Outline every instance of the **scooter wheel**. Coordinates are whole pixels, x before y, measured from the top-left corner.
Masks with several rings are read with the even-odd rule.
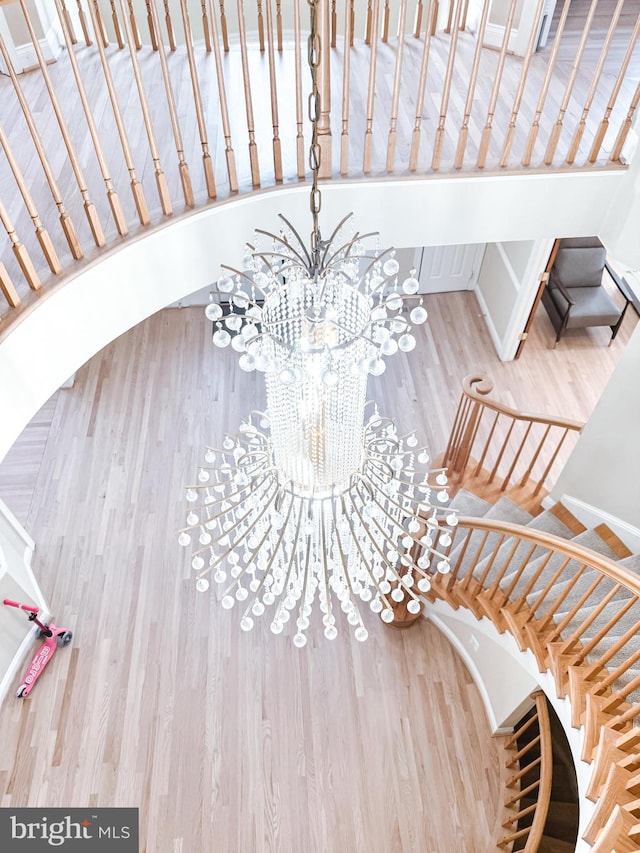
[[[22,686],[18,691],[16,695],[19,698],[23,698],[25,695],[26,691],[26,687]]]
[[[71,641],[73,635],[71,631],[68,631],[63,634],[59,635],[56,640],[58,647],[63,647],[68,645]]]

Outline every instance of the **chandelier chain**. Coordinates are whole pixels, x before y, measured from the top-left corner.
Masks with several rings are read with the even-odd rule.
[[[308,112],[312,132],[309,153],[309,165],[312,176],[312,181],[310,197],[310,210],[312,215],[313,227],[310,243],[311,243],[312,275],[317,275],[320,265],[320,254],[322,243],[319,225],[319,215],[321,208],[321,194],[318,184],[318,179],[321,163],[321,150],[318,138],[318,125],[321,114],[321,98],[318,83],[318,72],[320,64],[321,48],[320,36],[317,25],[319,0],[307,0],[310,11],[310,32],[308,38],[308,63],[311,75],[311,90],[308,103]]]

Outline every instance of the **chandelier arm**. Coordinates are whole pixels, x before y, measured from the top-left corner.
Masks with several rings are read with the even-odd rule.
[[[256,547],[256,548],[250,551],[250,558],[242,572],[227,589],[223,594],[224,595],[229,594],[230,590],[234,588],[235,582],[247,572],[253,564],[255,558],[262,548],[270,532],[269,527],[265,532],[262,538]]]
[[[321,267],[324,269],[326,265],[326,260],[328,252],[334,240],[345,223],[353,216],[353,212],[346,214],[343,218],[337,225],[326,242],[324,252],[321,261]],[[355,236],[351,242],[356,239]],[[340,249],[336,250],[340,252]]]
[[[222,555],[218,556],[213,564],[209,567],[210,569],[218,565],[243,541],[255,527],[257,523],[274,501],[279,491],[276,480],[276,487],[275,491],[256,518],[250,524],[247,530],[238,537]],[[212,551],[213,546],[208,545],[192,553],[196,556],[209,550]],[[236,530],[240,524],[251,515],[251,510],[239,519],[235,526]],[[221,537],[216,537],[216,544],[219,544],[220,540],[228,533],[223,533]],[[193,529],[201,525],[194,525]]]
[[[348,562],[345,555],[337,526],[336,507],[335,499],[332,503],[333,526],[335,533],[335,537],[346,583],[349,590],[349,596],[358,618],[359,625],[364,628],[363,620],[357,603],[355,594],[353,591],[350,574],[348,568]]]
[[[299,533],[302,517],[302,506],[300,505],[296,534],[289,560],[286,577],[283,584],[283,590],[277,610],[274,619],[276,618],[279,612],[281,612],[284,606],[284,597],[286,597],[286,589],[295,563],[296,551],[295,547]],[[290,492],[290,508],[276,547],[271,558],[268,568],[265,573],[271,571],[271,566],[280,548],[291,512],[296,501],[295,496]],[[298,500],[297,502],[301,504],[302,502]]]
[[[327,609],[327,615],[331,621],[330,624],[335,624],[335,617],[333,617],[332,601],[330,593],[328,576],[329,572],[327,558],[326,529],[324,506],[324,500],[320,505],[321,536],[322,548],[323,571]]]
[[[371,542],[374,548],[378,553],[382,561],[387,567],[387,569],[393,573],[397,582],[402,584],[402,578],[397,570],[387,559],[370,530],[369,525],[364,523],[364,520],[356,503],[352,501],[352,505],[360,522],[362,528]],[[382,534],[386,542],[393,545],[386,532],[375,519],[372,519]],[[412,561],[411,568],[419,571],[418,567]],[[415,594],[411,593],[412,597],[416,598]]]
[[[272,551],[272,553],[265,571],[265,578],[271,574],[271,570],[273,563],[278,555],[294,502],[291,498],[286,518],[282,526],[277,542]],[[235,586],[239,586],[240,579],[248,572],[252,562],[250,561],[224,592],[223,595],[228,594]],[[272,529],[268,528],[259,547],[261,547]]]
[[[267,296],[266,292],[258,285],[255,282],[255,281],[242,271],[238,270],[234,267],[224,264],[220,264],[221,269],[227,270],[244,279],[255,288],[266,298]],[[231,292],[224,295],[232,296]]]
[[[448,556],[445,554],[430,546],[426,546],[417,538],[407,531],[406,532],[402,526],[402,531],[412,538],[416,544],[419,544],[422,548],[429,547],[429,553],[448,561]],[[406,508],[394,501],[389,497],[385,495],[385,499],[402,513],[406,515]],[[375,495],[371,495],[373,500],[379,508],[383,510],[388,517],[392,518],[388,513],[384,506],[382,505],[376,500]],[[430,505],[428,506],[432,509],[437,510],[437,507]],[[362,496],[358,493],[358,495],[362,501]],[[421,518],[421,516],[417,516],[416,519]],[[357,490],[357,483],[355,487]]]
[[[395,251],[393,247],[389,247],[384,250],[373,258],[371,262],[365,269],[358,280],[355,286],[359,287],[367,275],[371,270],[383,257],[391,252]],[[371,294],[375,293],[381,285],[387,282],[390,276],[383,276],[383,282],[375,288],[371,290]]]
[[[358,536],[353,526],[351,516],[347,513],[343,495],[341,499],[342,510],[351,531],[351,537],[361,558],[363,565],[368,573],[370,578],[378,593],[388,609],[392,609],[391,605],[385,594],[381,590],[378,581],[375,577],[361,548]],[[351,505],[355,507],[354,501],[350,499]]]
[[[266,475],[259,483],[255,484],[252,482],[238,491],[225,495],[219,499],[208,504],[206,503],[190,507],[190,511],[204,510],[208,512],[210,508],[225,501],[230,500],[237,495],[241,494],[246,489],[252,489],[252,491],[258,491],[260,487],[267,479]],[[191,525],[178,529],[178,533],[185,532],[201,527],[208,522],[216,520],[229,512],[229,508],[213,515],[207,517],[206,521]]]
[[[300,606],[298,610],[298,621],[305,616],[304,609],[306,605],[306,596],[309,572],[309,565],[311,554],[311,543],[310,536],[307,534],[306,541],[304,568],[304,575],[303,586],[300,601]],[[300,521],[302,517],[302,509],[299,517]],[[302,631],[299,626],[297,630]],[[296,544],[298,539],[296,534]]]
[[[350,254],[351,247],[357,242],[375,236],[379,236],[379,232],[368,232],[363,234],[357,232],[349,242],[344,244],[338,248],[327,262],[323,262],[323,269],[329,269],[335,263],[348,258],[358,260],[368,259],[372,257],[368,254]],[[345,255],[341,258],[337,256],[343,251]]]
[[[305,266],[310,267],[312,266],[312,259],[300,235],[296,229],[286,217],[282,214],[278,212],[278,218],[286,224],[297,240],[299,246],[302,250],[306,259],[306,263]],[[281,243],[291,249],[297,257],[303,260],[302,256],[295,249],[289,241],[283,237],[280,237],[276,235],[270,234],[276,241]],[[260,232],[266,234],[269,232]]]
[[[299,266],[300,266],[307,270],[309,269],[304,257],[297,252],[291,244],[284,240],[278,238],[269,232],[256,229],[256,232],[270,237],[281,243],[289,249],[289,253],[272,251],[256,252],[252,253],[254,257],[261,258],[266,261],[268,257],[281,258],[292,260],[291,253],[299,260]],[[276,272],[270,263],[269,266],[272,272]]]

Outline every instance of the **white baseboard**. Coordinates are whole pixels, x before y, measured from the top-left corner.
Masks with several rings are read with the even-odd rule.
[[[38,67],[38,61],[34,47],[31,41],[20,45],[15,45],[15,53],[17,57],[18,66],[17,71],[22,72]],[[47,63],[55,62],[60,54],[62,49],[60,45],[56,34],[53,28],[49,28],[45,36],[38,40],[40,48]]]
[[[604,523],[612,530],[633,553],[640,553],[640,530],[632,525],[601,509],[571,496],[562,494],[559,500],[564,505],[572,512],[575,517],[587,527],[592,528]]]

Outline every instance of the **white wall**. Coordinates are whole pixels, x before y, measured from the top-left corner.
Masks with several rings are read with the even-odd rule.
[[[0,602],[6,598],[22,603],[36,605],[43,611],[43,617],[48,613],[46,603],[31,570],[31,558],[33,554],[34,543],[2,501],[0,501]],[[32,627],[23,611],[0,604],[0,699],[1,701],[18,668],[23,664],[24,656],[31,644],[32,634]]]
[[[558,498],[564,494],[601,509],[635,527],[640,527],[640,324],[636,329],[598,403],[578,441],[552,492],[552,497]]]
[[[503,360],[513,359],[519,342],[518,334],[523,329],[538,288],[540,274],[544,271],[553,243],[550,239],[506,241],[489,244],[486,249],[476,288],[476,294],[498,355]]]
[[[308,186],[294,185],[234,198],[163,224],[84,265],[70,277],[49,290],[0,339],[0,461],[34,414],[63,382],[104,345],[154,312],[211,283],[219,276],[219,263],[239,264],[245,241],[252,238],[255,225],[278,230],[278,210],[303,227],[308,221]],[[328,231],[350,210],[354,210],[360,231],[380,230],[382,246],[405,247],[512,241],[600,233],[607,203],[626,179],[625,172],[597,172],[502,176],[390,179],[330,183],[323,187],[322,229]]]

